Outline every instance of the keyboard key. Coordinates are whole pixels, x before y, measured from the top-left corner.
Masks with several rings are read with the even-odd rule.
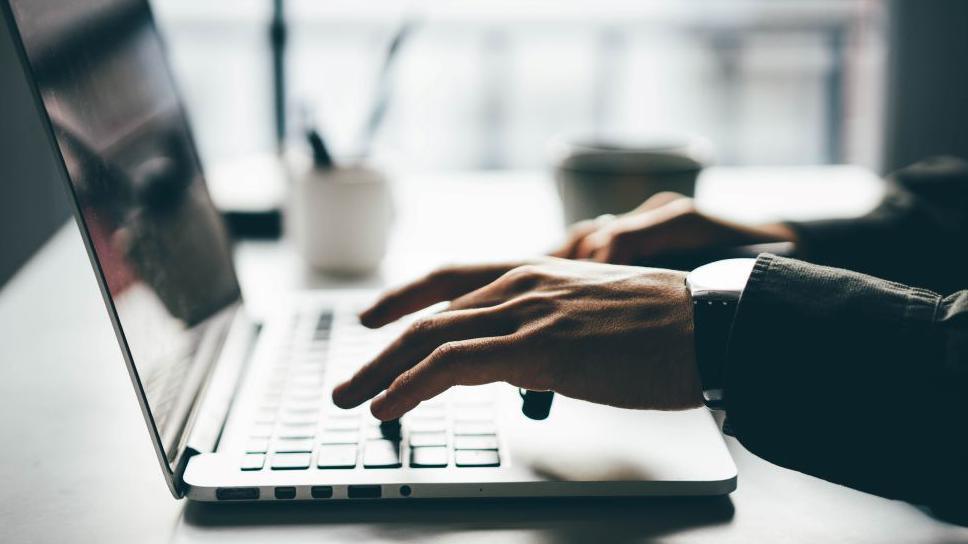
[[[330,411],[326,416],[327,424],[337,425],[348,424],[358,426],[360,422],[360,412],[348,412],[340,410],[341,411]]]
[[[265,460],[265,454],[247,454],[242,457],[241,470],[246,471],[257,471],[263,468]]]
[[[285,413],[281,421],[283,425],[300,426],[305,425],[316,426],[319,422],[319,418],[317,413]]]
[[[311,463],[311,454],[307,453],[279,453],[272,456],[271,466],[272,470],[301,470],[308,469]]]
[[[317,460],[317,466],[321,469],[347,469],[356,467],[357,457],[357,446],[354,444],[350,445],[325,445],[320,448]]]
[[[420,468],[439,468],[448,466],[448,451],[446,447],[416,447],[411,449],[411,467]]]
[[[455,453],[455,464],[459,467],[496,467],[500,465],[500,460],[497,451],[491,450],[457,450]]]
[[[493,423],[483,422],[456,422],[454,426],[454,435],[492,435],[496,434],[496,428]]]
[[[375,439],[384,439],[383,431],[381,429],[378,425],[369,425],[363,427],[360,432],[361,436],[366,440]]]
[[[354,419],[350,418],[342,419],[331,419],[326,420],[325,427],[325,431],[352,431],[356,432],[359,428],[359,422],[358,418]]]
[[[320,440],[321,444],[356,444],[359,440],[359,432],[355,430],[327,430],[323,434]]]
[[[279,406],[280,397],[273,400],[267,399],[269,398],[264,398],[259,408],[260,411],[272,411],[274,412],[278,410]]]
[[[298,387],[286,393],[287,398],[297,401],[311,402],[318,401],[324,396],[325,392],[322,388],[316,387]]]
[[[248,441],[244,450],[248,453],[266,453],[268,450],[268,439],[264,438],[253,438]]]
[[[364,403],[359,406],[351,408],[331,408],[328,414],[331,417],[338,417],[343,416],[347,417],[354,416],[358,417],[362,414],[365,413],[369,414],[368,403]],[[348,373],[344,378],[348,379],[353,375]]]
[[[259,410],[254,418],[254,422],[257,424],[263,424],[270,425],[275,423],[276,419],[276,415],[275,410]]]
[[[260,425],[254,425],[250,431],[250,437],[255,438],[268,438],[272,436],[273,430],[273,425],[267,425],[264,424]]]
[[[494,410],[474,409],[456,409],[452,411],[452,416],[455,422],[489,422],[493,420]]]
[[[412,418],[407,420],[405,426],[411,432],[418,433],[442,432],[446,431],[447,427],[446,419],[442,418]]]
[[[454,448],[458,450],[496,450],[499,448],[497,437],[493,435],[459,435],[454,437]]]
[[[324,383],[322,377],[314,376],[295,375],[291,379],[288,385],[289,396],[299,394],[301,399],[312,398],[308,395],[315,395],[317,399],[322,398]]]
[[[400,442],[391,440],[379,439],[368,441],[365,445],[363,463],[365,468],[398,468],[402,465],[400,454]]]
[[[410,418],[441,418],[447,416],[446,407],[441,403],[437,403],[429,404],[426,402],[420,404],[410,412]]]
[[[415,432],[410,434],[409,443],[411,447],[447,446],[447,437],[445,432],[432,432],[428,433],[422,432]]]
[[[287,414],[318,414],[320,410],[320,404],[316,402],[287,401],[283,406],[282,411]]]
[[[486,400],[466,400],[464,401],[457,401],[453,402],[453,410],[457,413],[468,410],[493,410],[493,403]]]
[[[273,442],[272,448],[274,453],[308,453],[312,452],[314,444],[312,439],[278,439]]]
[[[316,429],[315,425],[281,425],[276,433],[279,438],[289,439],[306,438],[314,438],[316,433]]]

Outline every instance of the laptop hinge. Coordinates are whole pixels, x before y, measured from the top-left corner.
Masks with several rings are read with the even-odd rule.
[[[210,373],[201,389],[183,430],[177,449],[174,466],[175,470],[175,480],[180,496],[185,492],[182,476],[190,458],[200,453],[211,452],[215,450],[242,376],[246,364],[253,348],[259,329],[240,304],[234,312]]]

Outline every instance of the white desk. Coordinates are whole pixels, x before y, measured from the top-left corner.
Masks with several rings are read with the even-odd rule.
[[[726,439],[739,468],[739,489],[728,498],[671,500],[463,502],[401,504],[205,505],[173,501],[164,485],[77,231],[70,223],[0,293],[0,499],[0,542],[339,542],[343,541],[536,542],[632,541],[695,542],[966,542],[968,530],[934,520],[908,504],[873,497],[770,465],[745,451],[734,439]],[[543,175],[523,173],[438,176],[402,183],[400,224],[384,272],[363,282],[374,285],[413,276],[432,264],[448,261],[521,256],[546,248],[560,232],[554,191]],[[754,205],[735,213],[762,215],[765,210],[802,217],[836,194],[837,213],[856,213],[875,200],[879,185],[858,172],[816,172],[802,179],[795,173],[725,171],[714,172],[700,188],[700,201],[717,210],[746,193],[757,193]],[[238,259],[246,296],[257,306],[276,292],[299,286],[332,286],[348,282],[317,277],[304,271],[285,244],[247,243],[240,248]]]

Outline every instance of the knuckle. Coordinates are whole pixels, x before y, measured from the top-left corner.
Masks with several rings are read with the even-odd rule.
[[[450,341],[442,344],[434,350],[434,359],[437,364],[451,364],[462,349],[458,342]]]
[[[594,220],[582,220],[570,226],[568,230],[569,234],[572,238],[580,237],[587,234],[588,230],[594,227]]]
[[[449,280],[454,274],[455,266],[447,265],[438,268],[428,273],[425,278],[425,283],[433,284]]]
[[[651,200],[672,201],[687,198],[689,198],[680,193],[672,191],[661,191],[649,199]]]
[[[634,234],[632,231],[624,230],[620,230],[612,233],[608,241],[608,246],[613,246],[627,243],[633,238]]]
[[[553,297],[545,294],[536,293],[533,293],[516,298],[511,304],[512,311],[522,311],[532,313],[545,313],[557,307],[558,303]]]
[[[503,278],[503,282],[509,284],[515,289],[520,290],[527,290],[534,286],[539,277],[538,265],[527,264],[515,268],[506,273]]]
[[[431,332],[436,328],[436,321],[431,317],[422,317],[410,324],[403,334],[402,338],[404,342],[410,342],[418,340]]]
[[[410,389],[414,381],[414,376],[412,372],[404,372],[393,381],[387,390],[387,394],[391,396],[398,396],[404,393]]]
[[[557,312],[547,317],[543,323],[545,335],[552,338],[569,338],[582,329],[585,324],[582,319],[570,314],[566,312]]]
[[[512,277],[523,278],[528,278],[532,277],[536,275],[538,271],[538,266],[534,264],[525,264],[512,269],[509,273]]]
[[[699,211],[694,199],[689,197],[683,197],[675,202],[680,217],[690,217],[699,215]]]

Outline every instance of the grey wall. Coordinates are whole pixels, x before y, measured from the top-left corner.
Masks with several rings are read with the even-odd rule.
[[[4,284],[27,258],[69,217],[66,192],[62,184],[54,153],[46,137],[37,108],[33,101],[15,49],[8,23],[0,7],[0,107],[0,285]]]
[[[890,0],[890,35],[888,107],[886,122],[887,132],[885,140],[885,169],[892,170],[931,155],[950,154],[968,158],[968,0]]]

